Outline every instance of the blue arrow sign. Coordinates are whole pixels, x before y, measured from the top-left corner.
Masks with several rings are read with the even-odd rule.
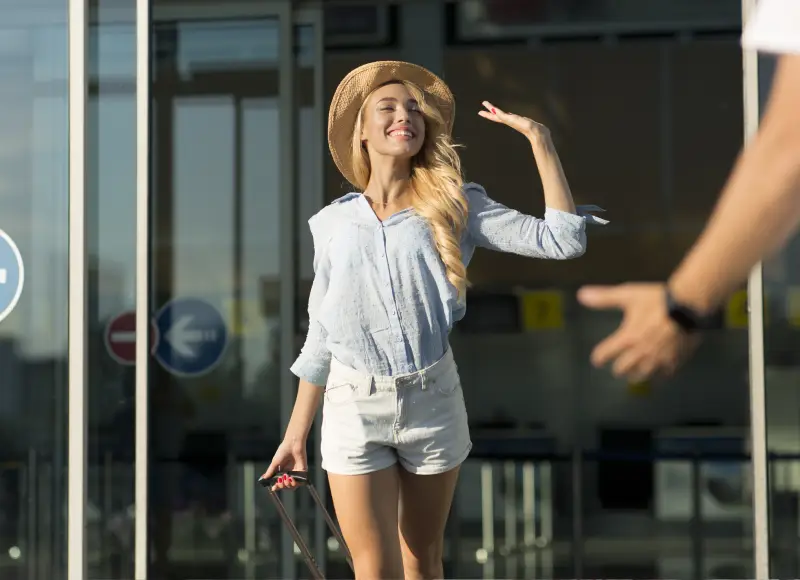
[[[0,321],[6,318],[14,309],[21,295],[24,282],[24,264],[18,248],[10,236],[0,229]]]
[[[168,371],[178,376],[197,376],[207,373],[219,363],[227,345],[228,339],[228,331],[221,313],[212,305],[198,298],[180,298],[168,302],[157,314],[155,320],[160,338],[155,353],[156,360]]]

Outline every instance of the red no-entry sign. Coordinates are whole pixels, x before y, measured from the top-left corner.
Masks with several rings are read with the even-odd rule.
[[[107,351],[112,358],[119,363],[125,365],[131,365],[135,364],[136,352],[136,318],[135,311],[128,311],[118,315],[110,320],[106,327],[104,338]],[[156,331],[151,321],[150,327],[151,337],[150,335],[151,352],[154,347],[156,342]]]

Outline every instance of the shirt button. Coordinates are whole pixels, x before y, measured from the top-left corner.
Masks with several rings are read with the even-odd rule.
[[[393,314],[391,315],[396,315],[396,310],[393,309],[391,313]]]

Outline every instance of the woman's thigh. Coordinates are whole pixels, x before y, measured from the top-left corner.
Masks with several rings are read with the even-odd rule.
[[[400,469],[399,521],[402,555],[406,579],[441,578],[443,573],[442,566],[443,538],[446,524],[459,474],[461,468],[457,467],[449,471],[434,475],[419,475]]]
[[[352,555],[357,579],[399,578],[403,576],[398,527],[398,504],[399,490],[398,465],[394,466],[364,475],[340,475],[327,473],[336,515],[344,538]]]

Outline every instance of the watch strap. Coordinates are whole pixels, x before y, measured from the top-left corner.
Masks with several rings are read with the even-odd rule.
[[[706,316],[687,306],[678,302],[672,294],[669,287],[665,287],[665,295],[667,312],[669,317],[685,332],[690,333],[710,329],[714,327],[714,317]]]

